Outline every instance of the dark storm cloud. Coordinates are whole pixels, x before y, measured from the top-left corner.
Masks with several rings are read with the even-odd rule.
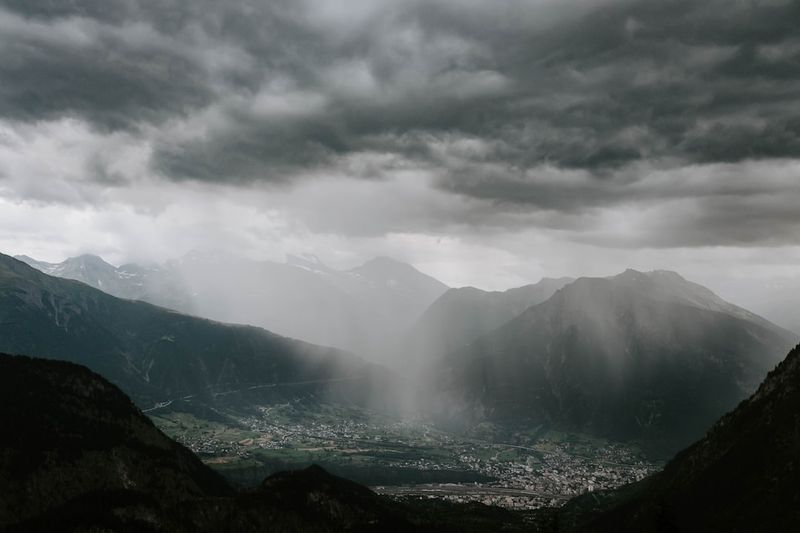
[[[141,123],[161,121],[166,116],[183,113],[209,103],[211,95],[204,71],[181,51],[173,49],[168,38],[143,25],[121,28],[107,25],[90,18],[72,18],[47,21],[23,18],[6,13],[0,13],[2,28],[0,34],[0,115],[16,120],[32,121],[70,116],[83,117],[102,130],[138,127]]]
[[[642,240],[622,244],[626,246],[644,245],[654,247],[704,246],[708,245],[741,247],[756,246],[780,246],[796,242],[800,229],[800,213],[797,208],[798,194],[766,197],[756,195],[752,196],[715,197],[704,199],[696,205],[690,205],[671,210],[670,215],[652,219],[642,233]]]
[[[403,135],[454,133],[504,141],[499,152],[483,155],[524,169],[546,161],[566,168],[612,169],[639,159],[678,157],[700,161],[733,161],[745,158],[798,156],[798,113],[796,108],[800,67],[797,43],[798,2],[616,2],[591,11],[569,4],[554,14],[533,3],[500,2],[494,9],[452,2],[386,3],[354,24],[348,12],[369,9],[362,5],[340,4],[341,16],[319,20],[312,11],[320,4],[236,2],[75,1],[65,2],[7,0],[3,6],[29,23],[3,42],[1,113],[12,118],[33,120],[63,114],[82,115],[101,128],[127,128],[223,104],[224,123],[212,124],[204,135],[170,142],[155,156],[156,167],[170,176],[209,179],[273,177],[349,154],[376,149],[374,136],[384,134],[377,149],[403,153]],[[277,79],[283,91],[300,90],[325,98],[319,109],[301,116],[254,116],[246,104]],[[228,47],[242,53],[225,73],[202,62],[203,47]],[[348,74],[368,77],[360,91],[349,85]],[[726,124],[731,113],[741,117],[744,124]],[[230,95],[241,97],[240,105],[224,105]],[[47,30],[55,25],[65,33],[60,37]],[[81,36],[71,41],[70,26]],[[125,38],[139,29],[139,37]]]
[[[492,3],[450,0],[397,2],[148,0],[0,0],[0,116],[29,122],[66,116],[83,118],[100,131],[132,131],[152,144],[151,170],[170,179],[228,183],[283,182],[316,173],[337,173],[372,178],[396,167],[412,166],[433,174],[441,191],[504,206],[514,212],[524,208],[573,214],[605,207],[704,198],[683,221],[699,231],[684,230],[688,243],[713,243],[713,232],[725,232],[725,209],[758,215],[767,203],[737,203],[729,200],[763,193],[758,180],[746,191],[720,180],[698,179],[704,188],[677,186],[667,178],[654,184],[649,174],[709,165],[800,158],[800,2],[774,0],[545,2],[506,0]],[[104,171],[107,165],[96,163],[98,179],[119,183],[125,178]],[[679,241],[679,231],[660,227],[665,245]],[[776,218],[786,221],[788,214],[778,208]],[[764,233],[754,229],[742,242]]]

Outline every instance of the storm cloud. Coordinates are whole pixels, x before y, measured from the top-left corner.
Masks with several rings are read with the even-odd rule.
[[[608,249],[795,246],[800,240],[800,75],[800,2],[775,0],[641,1],[461,0],[268,0],[68,0],[0,0],[0,196],[8,201],[77,206],[114,205],[157,218],[187,198],[243,196],[253,198],[253,209],[280,218],[283,231],[375,241],[383,236],[416,235],[423,240],[452,239],[484,245],[542,232],[549,239]]]

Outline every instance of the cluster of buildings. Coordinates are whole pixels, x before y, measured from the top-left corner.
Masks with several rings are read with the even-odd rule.
[[[412,426],[401,423],[384,424],[365,418],[341,418],[326,416],[302,418],[278,417],[272,408],[263,408],[261,414],[240,419],[245,429],[238,440],[230,438],[230,432],[222,432],[228,438],[222,438],[209,431],[197,433],[184,444],[206,457],[227,457],[231,459],[249,457],[254,448],[270,450],[326,451],[328,460],[343,461],[357,453],[375,467],[398,468],[424,471],[473,472],[486,481],[375,487],[379,492],[398,497],[420,496],[441,498],[458,502],[476,501],[513,509],[532,509],[544,506],[556,506],[577,495],[587,492],[614,488],[643,478],[656,470],[659,466],[645,461],[632,449],[621,444],[602,443],[594,445],[583,440],[537,438],[528,443],[518,437],[508,444],[444,433],[425,425]]]
[[[438,466],[467,468],[494,479],[488,482],[461,484],[445,483],[391,487],[375,487],[379,492],[398,497],[418,496],[439,498],[461,503],[473,501],[518,510],[534,509],[545,506],[558,506],[574,496],[588,492],[615,488],[628,483],[640,480],[657,470],[658,465],[647,462],[624,446],[612,443],[598,448],[587,456],[585,446],[579,454],[567,443],[555,443],[542,440],[523,450],[519,450],[510,458],[498,453],[504,445],[493,443],[477,444],[472,442],[453,445],[456,460]],[[407,461],[409,467],[419,461]]]

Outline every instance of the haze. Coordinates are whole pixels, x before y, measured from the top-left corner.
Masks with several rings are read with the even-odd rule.
[[[527,1],[467,2],[310,1],[232,2],[103,0],[63,3],[4,0],[0,8],[0,251],[54,261],[90,251],[113,263],[166,261],[197,249],[281,261],[288,254],[313,253],[334,268],[349,268],[377,255],[406,261],[449,285],[504,289],[550,277],[615,274],[627,268],[674,270],[789,328],[787,295],[800,293],[800,140],[798,4],[790,1],[734,2]]]

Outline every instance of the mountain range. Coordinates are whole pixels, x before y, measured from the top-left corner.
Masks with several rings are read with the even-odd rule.
[[[745,310],[722,300],[709,290],[667,270],[644,273],[631,270],[610,278],[581,278],[561,288],[545,302],[528,308],[513,320],[438,359],[430,373],[429,387],[435,397],[443,420],[487,420],[525,427],[549,426],[600,435],[619,440],[644,439],[664,446],[668,454],[703,434],[713,421],[746,397],[797,340],[795,335]]]
[[[434,301],[408,331],[405,337],[406,341],[402,348],[406,353],[414,354],[416,359],[414,366],[418,366],[440,355],[452,352],[512,320],[528,308],[548,300],[556,291],[575,279],[565,277],[556,279],[544,278],[540,282],[502,291],[484,291],[473,287],[451,288]]]
[[[394,353],[395,365],[417,368],[413,388],[380,367],[343,352],[288,339],[255,327],[227,325],[178,313],[143,302],[121,299],[74,281],[49,276],[7,256],[0,256],[0,350],[77,361],[110,378],[143,407],[174,401],[206,405],[220,402],[244,405],[284,398],[317,397],[394,411],[411,407],[451,427],[490,421],[513,427],[551,427],[624,441],[639,440],[657,444],[659,453],[671,453],[699,436],[717,418],[752,392],[797,336],[669,271],[639,272],[631,270],[609,278],[556,279],[495,294],[470,288],[446,290],[398,340],[378,326],[385,352]],[[197,277],[171,274],[206,290],[195,302],[226,291],[228,281],[216,285],[218,279],[255,280],[268,269],[327,283],[326,288],[351,283],[363,290],[361,300],[386,309],[391,298],[411,315],[407,305],[416,298],[396,299],[398,289],[418,286],[408,294],[432,293],[438,285],[408,266],[379,258],[343,276],[315,262],[296,260],[294,265],[257,264],[207,256],[185,259]],[[90,276],[107,289],[112,280],[136,280],[129,267],[113,268],[94,257],[53,267],[38,266],[63,276]],[[251,291],[248,297],[253,305],[270,299]],[[319,303],[294,304],[320,310]],[[297,284],[285,282],[284,290]]]
[[[262,401],[313,396],[363,405],[376,397],[382,406],[392,404],[392,382],[387,372],[348,353],[286,338],[256,327],[229,325],[179,313],[144,302],[117,298],[80,282],[48,276],[16,259],[0,254],[0,351],[71,361],[88,366],[122,388],[142,408],[170,402],[196,405],[237,404],[245,406]],[[373,394],[376,386],[382,394]]]
[[[433,301],[447,290],[446,285],[405,263],[382,257],[375,258],[358,267],[343,271],[330,268],[313,256],[290,256],[286,263],[255,261],[213,253],[192,252],[180,259],[153,266],[129,264],[116,267],[93,255],[84,255],[68,259],[60,263],[47,263],[21,255],[18,259],[49,275],[77,280],[120,298],[140,300],[186,313],[225,322],[255,325],[286,336],[355,352],[371,360],[392,364],[385,358],[387,341],[391,342],[408,329]]]

